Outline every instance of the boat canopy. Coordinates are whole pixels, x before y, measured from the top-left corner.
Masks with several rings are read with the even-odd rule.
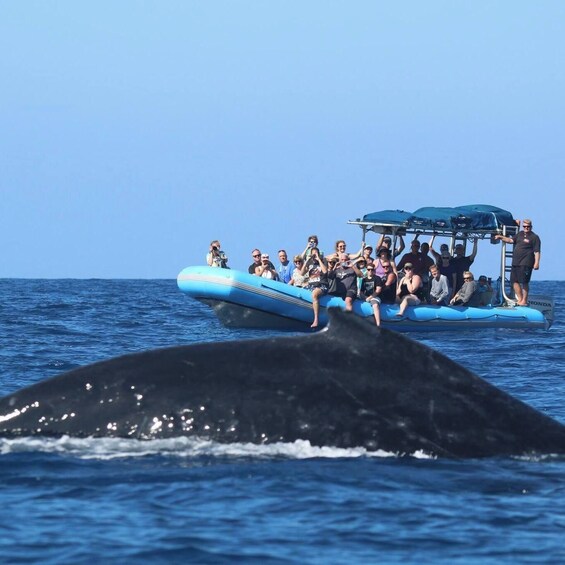
[[[463,233],[479,233],[486,234],[499,233],[515,230],[517,225],[511,213],[498,207],[481,204],[470,205],[454,207],[424,207],[411,212],[400,210],[386,210],[366,214],[363,219],[349,222],[360,225],[369,230],[380,232],[388,231],[388,227],[394,234],[405,230],[409,231]]]

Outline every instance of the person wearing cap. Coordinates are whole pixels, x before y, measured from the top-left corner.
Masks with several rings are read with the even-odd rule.
[[[478,239],[474,238],[472,254],[468,256],[464,256],[465,250],[465,246],[461,243],[456,244],[454,251],[454,255],[450,262],[453,267],[455,274],[455,283],[454,292],[457,293],[464,283],[464,273],[468,271],[476,256],[477,252]]]
[[[385,247],[390,250],[392,255],[392,238],[388,235],[382,234],[376,246],[377,250],[382,247]],[[394,257],[399,256],[405,248],[405,244],[402,236],[397,234],[396,238],[398,245],[394,251]]]
[[[363,258],[364,258],[367,265],[372,264],[374,260],[372,256],[371,255],[374,249],[370,246],[365,246],[363,249]]]
[[[375,270],[375,275],[377,276],[384,277],[387,273],[385,272],[384,265],[385,263],[389,263],[392,268],[392,270],[395,274],[397,273],[396,266],[394,262],[391,257],[391,253],[389,249],[383,246],[378,249],[376,258],[374,262]]]
[[[512,263],[510,281],[513,287],[518,306],[524,306],[528,305],[529,284],[533,270],[539,270],[541,255],[541,241],[538,235],[532,231],[532,221],[529,219],[524,219],[522,225],[523,230],[519,232],[512,238],[498,234],[494,236],[497,239],[514,244],[512,258]]]
[[[276,270],[270,261],[269,255],[264,253],[260,257],[261,261],[260,265],[256,267],[255,271],[255,275],[265,278],[273,280],[278,280],[278,276]]]
[[[398,317],[403,317],[406,309],[409,306],[415,306],[420,304],[422,299],[422,280],[420,276],[414,272],[414,266],[409,262],[404,264],[404,270],[405,274],[399,282],[397,289],[397,302],[400,304],[399,311],[396,315]]]

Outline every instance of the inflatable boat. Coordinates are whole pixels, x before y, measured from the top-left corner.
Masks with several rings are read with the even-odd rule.
[[[187,267],[179,273],[177,280],[180,290],[195,299],[212,307],[219,320],[227,327],[276,329],[293,331],[308,330],[312,321],[312,298],[309,290],[229,269],[222,269],[203,266]],[[495,327],[500,328],[549,328],[550,322],[543,312],[532,307],[520,307],[509,305],[478,307],[420,305],[408,308],[403,319],[397,317],[398,306],[381,304],[381,326],[402,331],[441,330]],[[320,326],[327,324],[327,309],[331,307],[345,308],[345,302],[339,297],[326,295],[320,299]],[[361,316],[373,319],[372,307],[367,303],[356,300],[353,304],[353,312]],[[547,308],[552,306],[544,299],[540,305]]]
[[[180,290],[193,298],[210,306],[220,321],[227,327],[275,329],[292,331],[309,330],[313,319],[311,291],[235,270],[203,266],[194,266],[183,269],[176,279]],[[401,331],[423,331],[496,328],[523,328],[548,329],[553,322],[554,300],[547,296],[530,296],[528,306],[517,306],[508,287],[507,275],[510,271],[511,245],[501,243],[501,274],[493,303],[483,307],[417,305],[409,307],[402,318],[398,317],[398,305],[381,304],[381,326]],[[397,210],[372,213],[348,223],[359,225],[363,230],[363,241],[368,231],[391,236],[393,248],[399,236],[429,234],[449,239],[451,250],[458,243],[490,238],[496,233],[511,236],[518,231],[517,223],[508,211],[485,205],[473,205],[455,208],[425,208],[412,213]],[[345,308],[345,302],[339,297],[327,295],[320,299],[320,328],[327,324],[327,309],[333,307]],[[353,304],[353,313],[374,320],[370,303],[357,300]]]

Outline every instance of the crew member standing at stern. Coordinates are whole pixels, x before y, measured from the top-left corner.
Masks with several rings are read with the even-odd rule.
[[[541,256],[541,241],[538,235],[532,231],[532,221],[529,219],[523,219],[522,231],[518,232],[514,238],[509,237],[498,234],[494,236],[497,239],[514,244],[512,259],[511,280],[518,306],[525,306],[528,304],[529,284],[531,278],[532,270],[538,270]]]

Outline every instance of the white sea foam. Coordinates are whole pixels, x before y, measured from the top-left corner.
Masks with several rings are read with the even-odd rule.
[[[53,453],[75,456],[82,459],[92,459],[107,460],[119,458],[136,458],[155,455],[185,458],[206,456],[219,457],[246,457],[262,459],[284,458],[295,459],[326,458],[330,459],[368,457],[396,457],[396,454],[379,450],[372,453],[361,447],[355,448],[346,448],[312,446],[309,441],[299,440],[292,443],[277,443],[262,445],[247,443],[222,444],[201,439],[184,437],[146,441],[117,438],[75,438],[64,436],[60,438],[48,438],[30,437],[10,439],[0,439],[0,454],[28,452]],[[422,452],[416,452],[412,456],[418,458],[431,458]]]

